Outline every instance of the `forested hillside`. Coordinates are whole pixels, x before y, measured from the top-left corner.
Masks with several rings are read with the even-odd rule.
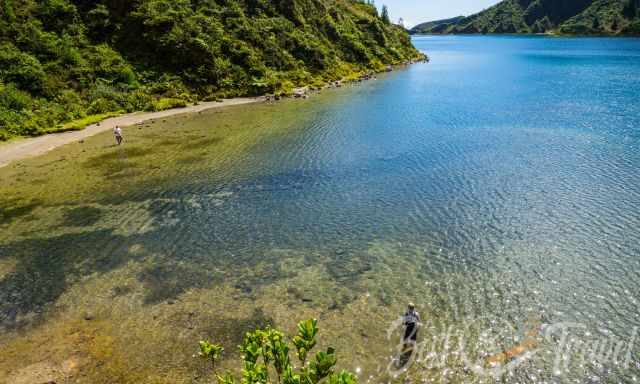
[[[419,56],[405,31],[379,16],[375,6],[352,0],[0,0],[0,140],[16,135],[34,135],[55,130],[69,129],[117,111],[158,110],[198,100],[286,91],[298,85],[328,82],[363,70],[378,69]]]
[[[635,35],[640,34],[640,0],[504,0],[498,4],[479,13],[462,19],[450,24],[446,28],[437,30],[433,28],[419,32],[422,33],[549,33],[595,35]]]
[[[421,34],[436,33],[440,33],[444,31],[451,25],[456,23],[465,18],[464,16],[459,16],[452,18],[432,21],[419,24],[410,29],[410,34]]]

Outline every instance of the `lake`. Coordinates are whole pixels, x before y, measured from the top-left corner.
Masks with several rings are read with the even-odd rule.
[[[340,367],[358,372],[361,382],[417,381],[441,383],[524,382],[635,382],[640,375],[640,342],[634,339],[640,320],[640,39],[458,36],[418,36],[413,43],[431,57],[431,63],[408,66],[363,83],[325,91],[308,99],[222,108],[191,115],[182,115],[124,128],[125,146],[115,147],[109,132],[0,169],[0,383],[65,374],[70,382],[105,383],[212,383],[207,366],[194,357],[201,338],[222,342],[226,350],[222,368],[239,368],[237,346],[246,330],[269,324],[293,333],[297,321],[315,316],[319,321],[321,347],[336,346]],[[398,362],[399,327],[394,322],[412,300],[422,315],[418,354],[403,366]]]

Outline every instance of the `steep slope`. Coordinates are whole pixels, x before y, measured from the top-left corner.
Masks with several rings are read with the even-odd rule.
[[[420,34],[439,33],[447,28],[452,24],[455,24],[465,18],[464,16],[458,16],[458,17],[421,23],[410,29],[410,34]]]
[[[196,100],[287,91],[298,85],[331,81],[358,71],[376,69],[420,56],[403,29],[385,22],[379,17],[375,7],[355,0],[0,0],[0,139],[14,135],[35,134],[65,128],[64,122],[115,111],[158,110]]]
[[[613,35],[626,34],[636,34],[640,32],[640,12],[640,0],[505,0],[477,14],[458,20],[437,33],[458,33],[462,34],[481,33],[548,33]]]
[[[561,24],[558,29],[560,33],[571,34],[609,34],[636,35],[640,34],[640,0],[619,1],[615,2],[610,0],[596,0],[584,11]]]

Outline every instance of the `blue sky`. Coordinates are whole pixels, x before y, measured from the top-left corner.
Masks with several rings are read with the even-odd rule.
[[[499,0],[375,0],[376,6],[381,7],[383,3],[388,6],[392,20],[395,22],[401,17],[404,19],[408,27],[423,22],[447,18],[462,15],[468,15],[484,9],[499,2]]]

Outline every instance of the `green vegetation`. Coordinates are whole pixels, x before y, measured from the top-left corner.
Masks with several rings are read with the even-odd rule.
[[[430,34],[441,33],[446,30],[449,26],[458,22],[465,18],[464,16],[459,16],[452,18],[446,19],[427,22],[419,24],[410,29],[410,34]]]
[[[286,384],[316,384],[324,380],[329,384],[357,384],[357,379],[353,374],[343,371],[336,374],[333,369],[337,361],[334,349],[330,347],[325,351],[318,351],[313,359],[307,363],[307,354],[316,345],[317,325],[317,320],[311,319],[298,323],[298,334],[292,338],[301,367],[296,371],[290,359],[288,342],[283,333],[269,327],[246,333],[240,348],[243,360],[242,377],[241,384],[265,384],[269,383]],[[223,376],[218,375],[215,370],[215,364],[223,350],[222,346],[205,341],[201,341],[199,354],[203,359],[210,361],[219,384],[233,384],[237,381],[231,373],[227,373]]]
[[[221,345],[217,344],[213,344],[208,341],[200,341],[199,344],[200,349],[199,356],[203,359],[208,361],[212,363],[212,368],[215,372],[215,364],[221,355],[224,349]]]
[[[446,21],[439,23],[426,23],[415,28],[411,33],[551,33],[577,35],[640,35],[640,0],[504,0],[498,4],[474,15],[456,20],[452,22]]]
[[[383,5],[381,11],[381,18],[383,22],[387,25],[388,25],[391,23],[389,14],[388,9],[389,8],[385,5]]]
[[[84,128],[89,125],[99,122],[108,118],[117,116],[121,114],[121,112],[110,112],[106,113],[91,115],[69,122],[52,130],[53,131],[61,131],[80,130]]]
[[[132,1],[111,0],[0,0],[0,140],[19,135],[36,135],[62,129],[70,122],[97,115],[122,111],[158,110],[179,106],[198,100],[213,100],[226,97],[288,92],[294,87],[309,84],[323,84],[357,72],[381,70],[385,66],[421,56],[411,43],[406,31],[387,22],[371,4],[355,0],[147,0]]]

